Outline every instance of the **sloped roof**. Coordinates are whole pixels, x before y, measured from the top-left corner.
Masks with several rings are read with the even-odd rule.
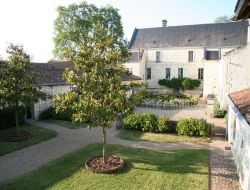
[[[152,48],[175,47],[214,47],[233,46],[237,46],[246,45],[247,41],[248,21],[237,21],[239,22],[220,23],[204,24],[194,25],[172,26],[152,28],[135,29],[130,42],[129,47],[130,49],[145,48]]]
[[[38,76],[37,79],[38,84],[42,86],[49,86],[62,85],[66,85],[66,81],[62,79],[62,77],[63,73],[66,68],[70,68],[73,69],[74,67],[73,63],[69,61],[60,61],[62,62],[44,63],[33,63],[33,67]],[[121,76],[121,79],[124,81],[128,81],[141,80],[141,78],[137,76],[133,75],[129,76]]]
[[[247,89],[246,89],[236,92],[229,94],[229,96],[242,115],[245,117],[249,124],[250,122],[250,88],[249,88]]]

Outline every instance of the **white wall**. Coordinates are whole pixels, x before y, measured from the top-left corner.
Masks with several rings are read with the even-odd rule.
[[[240,182],[241,186],[243,190],[249,190],[250,188],[250,126],[238,111],[237,109],[229,99],[229,105],[228,126],[228,141],[231,146],[232,151]],[[233,136],[234,130],[235,128],[235,139]]]
[[[204,59],[204,54],[205,48],[201,47],[183,47],[181,48],[159,48],[149,49],[145,50],[142,61],[138,63],[126,63],[125,66],[132,70],[133,74],[138,75],[143,78],[146,77],[145,68],[151,68],[151,79],[144,79],[148,84],[150,88],[161,88],[158,84],[159,79],[165,78],[166,67],[171,69],[171,78],[178,78],[178,68],[183,68],[183,77],[189,77],[194,79],[198,79],[198,68],[204,68],[204,82],[203,95],[205,96],[208,94],[213,94],[217,95],[218,91],[218,67],[220,60],[213,61]],[[188,61],[188,51],[193,51],[194,58],[192,63]],[[156,63],[156,51],[160,51],[161,57],[161,61]],[[223,54],[233,48],[225,47],[227,48],[221,48],[221,54]],[[209,50],[219,50],[219,48],[206,48]]]
[[[248,42],[248,45],[244,47],[238,48],[228,53],[223,56],[223,63],[222,61],[223,66],[221,67],[219,71],[219,75],[224,77],[218,82],[220,83],[218,91],[219,91],[219,100],[221,104],[221,107],[226,107],[227,105],[226,99],[227,99],[228,94],[244,89],[249,88],[250,86],[250,45]]]
[[[59,85],[57,86],[42,86],[41,90],[46,93],[52,96],[52,97],[59,93],[64,93],[70,91],[70,86],[66,85]],[[36,120],[40,119],[39,118],[40,113],[52,106],[53,106],[53,102],[52,99],[50,99],[46,101],[40,101],[34,104],[34,119]]]

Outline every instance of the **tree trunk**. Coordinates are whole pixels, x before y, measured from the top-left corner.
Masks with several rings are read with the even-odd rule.
[[[19,113],[18,115],[19,110],[18,106],[18,102],[16,102],[16,106],[15,107],[16,109],[15,114],[15,118],[16,124],[17,134],[19,134],[20,133],[19,128]]]
[[[106,163],[106,128],[104,127],[102,127],[103,137],[103,163]]]

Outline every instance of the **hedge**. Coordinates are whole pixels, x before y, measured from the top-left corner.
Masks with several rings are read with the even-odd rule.
[[[61,120],[72,121],[72,112],[71,110],[67,110],[63,112],[60,112],[56,113],[55,108],[50,107],[50,108],[47,109],[40,113],[39,118],[39,120],[46,120],[50,119]]]
[[[129,115],[123,119],[123,128],[133,130],[140,130],[144,132],[165,133],[163,132],[172,132],[172,128],[170,124],[169,119],[165,116],[161,116],[157,117],[157,116],[151,113],[146,113],[144,114],[133,114]]]
[[[184,90],[191,89],[189,90],[199,87],[201,82],[200,81],[196,79],[186,78],[178,79],[180,78],[172,78],[171,80],[165,79],[160,79],[158,82],[159,85],[164,86],[168,88],[171,88],[175,90],[179,90],[182,89]]]
[[[196,136],[208,137],[210,130],[209,124],[204,120],[200,119],[194,119],[190,118],[192,119],[183,119],[179,121],[178,121],[177,125],[176,130],[177,131],[179,135]]]
[[[2,129],[12,127],[16,125],[15,120],[15,108],[14,106],[12,107],[13,106],[5,108],[4,109],[0,109],[0,129]],[[25,109],[23,107],[19,107],[19,123],[20,125],[25,123]]]

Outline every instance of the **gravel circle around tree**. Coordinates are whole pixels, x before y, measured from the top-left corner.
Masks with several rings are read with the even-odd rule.
[[[106,163],[103,162],[103,158],[102,156],[98,156],[92,157],[86,161],[85,165],[87,170],[88,170],[95,173],[101,173],[108,174],[117,172],[123,169],[125,165],[125,163],[123,159],[117,156],[113,155],[110,155],[106,156]]]

